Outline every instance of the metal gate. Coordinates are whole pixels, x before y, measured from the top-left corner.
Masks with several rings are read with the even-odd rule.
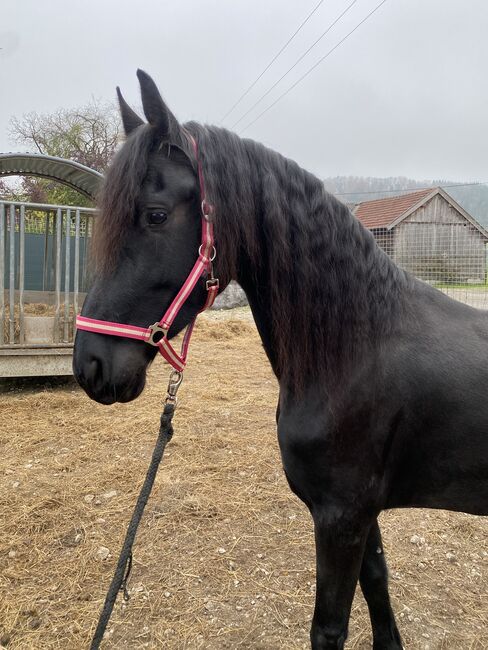
[[[75,319],[89,284],[89,270],[88,257],[95,210],[88,208],[5,201],[0,201],[0,376],[7,377],[19,376],[71,374],[71,359]]]

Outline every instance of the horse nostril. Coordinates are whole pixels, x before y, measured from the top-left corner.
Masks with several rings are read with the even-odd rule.
[[[98,359],[94,358],[86,364],[85,371],[85,378],[93,384],[97,383],[97,380],[101,379],[102,375],[102,363]]]

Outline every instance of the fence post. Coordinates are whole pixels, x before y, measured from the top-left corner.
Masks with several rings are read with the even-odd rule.
[[[75,327],[76,317],[78,313],[78,303],[79,283],[79,279],[80,271],[79,273],[80,255],[80,211],[78,208],[75,213],[75,239],[74,262],[74,275],[73,298],[73,336],[75,332]]]
[[[0,345],[4,344],[5,309],[5,232],[6,228],[5,219],[5,207],[3,203],[0,206]]]
[[[15,339],[15,215],[15,204],[10,205],[9,223],[10,249],[9,272],[9,343],[14,345]]]
[[[61,277],[61,253],[62,219],[61,207],[56,210],[56,222],[55,231],[56,235],[55,240],[55,316],[55,323],[54,342],[59,342],[60,307]]]
[[[20,329],[19,337],[19,341],[22,345],[25,341],[24,303],[24,293],[25,271],[25,206],[21,204],[20,209],[19,238],[20,238],[19,245],[19,331]]]
[[[65,215],[65,266],[64,299],[64,312],[63,335],[63,343],[69,343],[69,324],[70,320],[69,316],[70,306],[70,297],[69,293],[70,285],[70,241],[71,239],[70,235],[71,227],[71,210],[67,208]]]

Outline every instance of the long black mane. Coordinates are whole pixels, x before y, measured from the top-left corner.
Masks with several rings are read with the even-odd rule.
[[[186,126],[198,140],[209,198],[216,206],[216,228],[219,254],[218,271],[226,280],[252,273],[254,285],[259,287],[268,303],[272,322],[272,362],[279,377],[285,377],[296,390],[312,379],[328,378],[328,383],[339,380],[342,372],[348,371],[356,356],[367,346],[373,345],[388,335],[398,321],[405,291],[411,281],[377,245],[372,234],[363,227],[346,206],[326,191],[321,181],[292,161],[254,141],[242,138],[224,129],[191,123]]]
[[[260,144],[220,128],[204,126],[191,122],[184,126],[197,139],[208,198],[215,208],[215,230],[218,253],[217,270],[223,282],[250,276],[270,314],[271,339],[268,351],[277,375],[297,390],[309,380],[338,381],[365,347],[373,345],[391,332],[397,322],[409,279],[377,245],[371,233],[365,229],[344,205],[327,192],[320,180],[291,161]],[[108,172],[99,202],[101,217],[94,239],[94,249],[99,265],[107,268],[116,259],[117,251],[133,222],[140,190],[147,168],[147,159],[155,145],[151,126],[145,125],[136,129],[116,156]],[[178,147],[186,146],[180,132],[171,139],[179,138]]]

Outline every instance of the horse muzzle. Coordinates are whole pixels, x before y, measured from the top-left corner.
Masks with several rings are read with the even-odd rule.
[[[117,340],[113,338],[87,332],[78,331],[76,337],[73,358],[73,371],[75,379],[88,395],[92,399],[104,405],[109,405],[118,402],[128,402],[137,398],[144,388],[147,368],[151,360],[147,353],[147,347],[141,343]]]

